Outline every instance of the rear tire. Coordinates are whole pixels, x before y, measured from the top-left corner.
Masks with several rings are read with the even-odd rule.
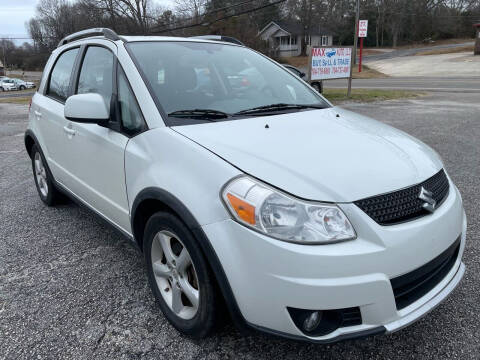
[[[22,85],[18,88],[21,90],[25,90],[27,88],[23,85]]]
[[[40,198],[46,205],[51,206],[55,205],[61,199],[61,195],[56,188],[53,181],[53,177],[48,168],[44,157],[42,153],[35,143],[32,147],[31,152],[32,166],[35,184]]]
[[[168,212],[156,212],[147,222],[144,234],[143,248],[150,287],[162,311],[169,322],[180,332],[193,338],[203,338],[210,334],[216,324],[218,307],[220,298],[217,294],[213,275],[206,261],[200,248],[191,232],[180,219]]]

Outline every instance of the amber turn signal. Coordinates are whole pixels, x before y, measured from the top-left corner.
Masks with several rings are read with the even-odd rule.
[[[230,204],[236,213],[239,218],[248,223],[255,226],[255,207],[241,199],[227,192],[227,197]]]

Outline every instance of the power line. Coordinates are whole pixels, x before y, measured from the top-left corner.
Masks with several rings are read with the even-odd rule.
[[[205,17],[216,13],[222,11],[227,10],[243,5],[251,3],[256,1],[258,0],[248,0],[243,2],[223,7],[210,10],[210,11],[199,16],[204,17]],[[194,17],[184,18],[179,20],[178,22],[184,22],[196,19],[198,17],[196,16],[192,16]],[[159,27],[162,25],[157,25],[152,28],[154,29]]]
[[[192,24],[171,28],[166,28],[156,31],[150,32],[153,34],[157,34],[172,31],[190,28],[200,26],[208,26],[220,21],[225,20],[232,17],[236,17],[242,15],[250,13],[266,8],[285,2],[287,0],[279,0],[272,3],[267,4],[262,6],[251,9],[245,10],[231,15],[227,15],[216,19],[210,22],[204,23],[206,22],[199,22]]]

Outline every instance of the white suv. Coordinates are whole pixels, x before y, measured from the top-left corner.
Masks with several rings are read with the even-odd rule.
[[[219,318],[219,311],[225,303],[235,323],[244,328],[252,328],[287,337],[324,343],[342,339],[395,331],[415,321],[442,302],[460,282],[466,268],[461,261],[466,239],[466,220],[460,193],[447,174],[438,155],[431,148],[399,130],[332,105],[307,84],[270,59],[244,46],[219,41],[165,37],[120,37],[109,29],[93,29],[66,37],[50,57],[37,93],[33,97],[25,140],[40,198],[48,205],[54,204],[61,192],[87,206],[143,250],[151,289],[167,319],[180,331],[194,337],[207,336]]]

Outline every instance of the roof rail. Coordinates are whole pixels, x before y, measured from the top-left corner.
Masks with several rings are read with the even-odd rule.
[[[190,38],[194,38],[208,40],[212,40],[226,42],[233,43],[238,45],[245,46],[242,42],[235,38],[229,36],[217,35],[203,35],[199,36],[193,36]]]
[[[84,37],[88,37],[96,35],[102,35],[106,38],[115,41],[123,39],[119,36],[112,30],[108,28],[91,28],[74,33],[63,38],[59,43],[57,47],[59,47],[73,41]]]

